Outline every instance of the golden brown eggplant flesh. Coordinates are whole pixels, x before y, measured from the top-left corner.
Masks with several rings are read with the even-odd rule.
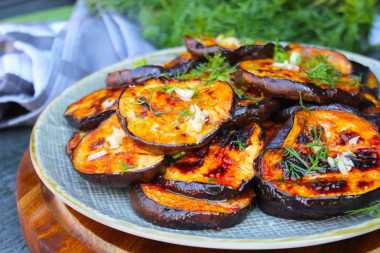
[[[118,187],[123,186],[127,186],[133,183],[148,182],[152,181],[157,175],[164,172],[165,166],[165,161],[164,156],[156,155],[141,149],[137,146],[133,142],[122,129],[115,113],[111,117],[101,123],[99,127],[87,133],[80,141],[74,149],[72,153],[72,164],[75,170],[84,178],[89,181],[105,185]]]
[[[369,93],[365,92],[363,92],[363,99],[360,104],[359,108],[362,114],[372,121],[378,126],[380,126],[380,102],[377,98],[377,97]]]
[[[249,126],[234,130],[224,130],[213,140],[211,144],[199,150],[188,152],[178,159],[171,165],[167,168],[165,173],[157,179],[156,183],[168,190],[175,193],[195,198],[214,200],[223,200],[232,198],[237,196],[249,188],[250,183],[254,176],[253,163],[261,151],[264,144],[265,137],[263,131],[258,123],[252,123]]]
[[[139,216],[152,223],[159,226],[177,229],[218,229],[230,227],[239,223],[245,219],[253,203],[255,195],[252,190],[247,192],[241,196],[225,201],[212,201],[190,198],[169,192],[157,185],[149,184],[139,184],[132,188],[130,196],[130,201],[133,209]]]
[[[377,127],[372,123],[366,120],[358,111],[343,105],[334,104],[326,106],[313,106],[306,110],[294,112],[284,126],[271,141],[258,159],[258,163],[255,168],[258,187],[258,205],[267,214],[283,218],[300,220],[305,219],[322,219],[341,214],[349,210],[361,208],[370,202],[380,197],[380,137]]]
[[[357,107],[361,99],[361,85],[355,81],[355,76],[351,75],[345,75],[339,78],[333,88],[326,84],[317,85],[313,83],[307,78],[307,74],[303,69],[301,64],[298,70],[290,70],[283,67],[274,66],[274,59],[264,59],[260,60],[249,60],[241,62],[237,69],[235,80],[238,86],[247,88],[259,94],[262,93],[266,96],[291,99],[292,100],[298,100],[301,96],[304,101],[320,103],[339,103]]]
[[[78,130],[74,132],[72,136],[69,140],[66,145],[66,152],[67,156],[72,157],[72,153],[75,148],[83,137],[87,134],[87,131],[84,131]]]
[[[100,89],[82,98],[76,102],[70,105],[65,112],[64,116],[69,123],[74,127],[79,128],[82,130],[88,130],[93,129],[99,125],[99,123],[106,119],[115,112],[116,108],[116,102],[118,98],[122,91],[122,89]]]
[[[204,55],[209,55],[211,56],[217,53],[219,53],[229,61],[233,64],[241,60],[250,59],[258,59],[269,58],[273,57],[274,49],[274,44],[270,43],[262,45],[242,45],[239,41],[234,38],[227,38],[223,39],[207,37],[205,35],[203,39],[193,37],[191,36],[185,35],[185,45],[188,51],[194,56],[200,59],[204,59]]]
[[[122,126],[134,141],[141,147],[154,153],[161,154],[173,155],[183,151],[202,147],[212,140],[230,119],[234,103],[234,93],[228,83],[220,81],[208,84],[204,81],[200,80],[194,80],[180,81],[172,79],[150,79],[141,86],[129,87],[121,94],[118,103],[117,113]]]

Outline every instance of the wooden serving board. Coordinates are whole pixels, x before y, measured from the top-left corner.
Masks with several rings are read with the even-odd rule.
[[[24,155],[18,167],[16,186],[16,196],[19,218],[22,230],[26,241],[32,252],[134,252],[138,253],[157,252],[181,252],[185,253],[212,252],[237,252],[230,250],[222,250],[198,248],[183,246],[160,242],[131,235],[111,228],[92,220],[69,207],[45,187],[38,177],[34,170],[30,157],[29,150],[27,150]],[[336,252],[380,252],[380,229],[373,232],[353,238],[327,244],[293,249],[279,250],[274,250],[270,252],[306,252],[315,253],[319,252],[323,253]],[[259,251],[246,251],[249,252],[269,252],[261,250]]]

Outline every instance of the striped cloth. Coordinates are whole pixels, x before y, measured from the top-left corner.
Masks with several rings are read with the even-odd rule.
[[[81,78],[106,66],[124,59],[128,57],[132,57],[153,51],[153,47],[141,38],[138,25],[111,12],[104,13],[100,16],[90,15],[83,1],[78,1],[69,22],[60,22],[41,24],[12,24],[0,25],[0,128],[21,125],[32,125],[38,116],[54,97]]]

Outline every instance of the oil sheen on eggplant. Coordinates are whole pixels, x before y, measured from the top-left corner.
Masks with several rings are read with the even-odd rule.
[[[296,48],[291,50],[298,53],[297,49],[306,54],[301,56],[303,60],[297,69],[289,69],[283,66],[274,65],[274,59],[249,60],[241,62],[236,73],[236,83],[241,87],[246,87],[254,91],[259,94],[261,92],[268,96],[298,100],[301,94],[303,100],[322,104],[327,103],[339,103],[357,107],[361,99],[361,84],[356,81],[356,76],[352,74],[352,63],[342,54],[328,50],[322,50],[313,48]],[[341,76],[337,79],[333,86],[324,83],[314,84],[309,78],[306,69],[307,62],[315,55],[319,57],[325,57],[334,66]]]
[[[228,83],[219,81],[208,84],[201,80],[196,80],[180,81],[173,79],[150,79],[141,86],[129,87],[121,94],[118,104],[117,113],[122,126],[134,141],[144,149],[159,154],[164,154],[173,155],[181,151],[202,147],[215,137],[216,135],[230,119],[234,103],[234,93]]]
[[[230,227],[239,223],[245,219],[253,203],[255,195],[253,190],[248,191],[239,197],[223,201],[212,201],[190,198],[169,192],[157,185],[151,184],[139,184],[132,188],[130,196],[130,202],[133,209],[139,216],[154,224],[159,226],[180,229],[218,229]]]
[[[101,123],[99,127],[87,133],[80,141],[74,149],[72,153],[72,164],[76,171],[84,178],[89,181],[105,185],[114,186],[127,186],[132,183],[147,182],[152,181],[154,177],[163,172],[165,168],[165,163],[164,156],[153,154],[138,147],[133,142],[122,129],[115,113],[111,117]]]
[[[100,89],[82,98],[76,102],[70,105],[65,112],[64,116],[69,123],[74,127],[79,128],[83,130],[89,130],[94,128],[98,126],[100,122],[106,119],[115,112],[116,108],[116,102],[119,96],[123,89]]]
[[[263,131],[258,123],[251,123],[249,126],[234,130],[224,130],[213,140],[211,144],[198,150],[190,151],[178,159],[171,165],[167,168],[165,173],[155,181],[164,188],[172,192],[195,198],[218,200],[230,199],[239,195],[249,187],[254,175],[253,165],[264,144],[264,135]]]
[[[258,187],[259,207],[266,213],[277,217],[300,220],[305,219],[321,219],[341,214],[346,211],[361,208],[370,202],[380,197],[380,138],[377,127],[372,123],[366,120],[358,111],[346,106],[336,104],[334,105],[309,107],[309,111],[303,110],[294,112],[284,126],[271,141],[258,160],[258,164],[255,168]],[[307,173],[308,169],[300,160],[291,155],[287,154],[286,149],[293,148],[306,163],[311,167],[311,159],[316,159],[316,150],[310,147],[304,147],[312,143],[318,143],[328,148],[328,157],[334,159],[333,167],[329,162],[321,160],[317,163],[322,169],[312,170]],[[341,171],[340,165],[344,158],[350,160],[353,166],[349,169],[346,165]]]

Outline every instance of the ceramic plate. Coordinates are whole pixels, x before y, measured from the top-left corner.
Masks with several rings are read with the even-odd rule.
[[[95,73],[85,78],[73,85],[52,102],[40,116],[33,129],[30,146],[32,161],[38,175],[48,188],[68,205],[88,217],[107,226],[135,235],[159,241],[190,246],[227,249],[268,249],[298,247],[320,244],[344,239],[373,231],[380,228],[380,219],[374,219],[367,215],[357,215],[337,217],[321,221],[296,221],[277,218],[266,215],[257,208],[253,209],[245,221],[233,227],[219,231],[213,230],[201,230],[195,231],[164,228],[156,226],[144,220],[135,214],[131,207],[129,197],[129,189],[108,188],[85,181],[73,169],[70,161],[65,152],[65,146],[75,129],[68,124],[63,116],[67,106],[95,90],[105,87],[104,80],[108,72],[126,68],[132,68],[133,63],[146,59],[149,64],[156,64],[163,63],[172,59],[185,49],[183,48],[175,48],[160,51],[141,57],[130,59],[116,64]],[[380,62],[352,53],[344,52],[347,57],[370,67],[380,81]]]

